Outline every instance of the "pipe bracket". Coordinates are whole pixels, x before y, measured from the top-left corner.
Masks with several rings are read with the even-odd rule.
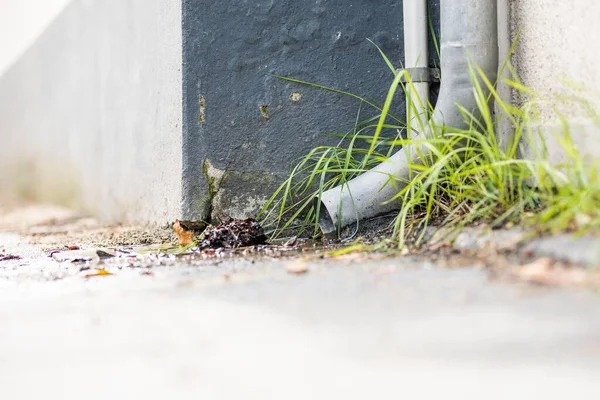
[[[417,68],[398,69],[397,72],[407,71],[413,83],[418,82],[424,82],[435,83],[440,82],[441,76],[441,72],[439,68],[434,68],[421,67]],[[407,80],[405,76],[403,76],[400,82],[407,83]]]

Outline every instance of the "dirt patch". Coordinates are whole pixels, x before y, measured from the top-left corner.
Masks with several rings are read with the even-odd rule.
[[[203,233],[204,237],[197,246],[200,248],[237,248],[265,244],[267,239],[263,229],[257,221],[251,218],[242,220],[238,219],[230,219],[217,226],[209,226]]]
[[[413,259],[443,268],[478,267],[485,269],[496,279],[513,282],[525,282],[537,285],[600,288],[600,269],[591,267],[586,268],[551,257],[522,251],[521,233],[517,232],[513,235],[506,232],[495,231],[484,235],[478,230],[467,230],[452,240],[445,237],[438,241],[434,232],[426,242],[431,244],[418,249],[405,249],[401,251],[394,245],[384,246],[389,230],[373,230],[370,235],[361,236],[357,246],[346,241],[334,243],[322,243],[297,238],[268,245],[261,227],[253,220],[229,220],[218,226],[208,228],[198,246],[192,249],[179,247],[171,225],[157,226],[109,225],[66,209],[50,206],[28,206],[5,210],[0,206],[0,231],[15,233],[23,237],[25,241],[38,247],[49,254],[54,250],[65,252],[103,248],[119,249],[118,255],[104,260],[98,256],[100,262],[110,263],[120,266],[146,267],[178,263],[189,265],[225,258],[300,257],[304,259],[331,259],[361,263],[374,258],[401,257],[403,265]],[[9,249],[4,253],[0,250],[0,260],[9,263],[20,255]],[[147,254],[136,254],[135,246],[149,249]]]
[[[45,251],[59,248],[63,249],[75,246],[80,248],[130,246],[170,243],[176,241],[171,226],[144,225],[106,224],[82,214],[60,207],[44,205],[28,205],[26,206],[0,209],[0,231],[14,233],[21,235],[30,243],[39,247]]]

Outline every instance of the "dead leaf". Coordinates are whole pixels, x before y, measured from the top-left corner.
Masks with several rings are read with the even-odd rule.
[[[61,251],[57,252],[55,251],[51,252],[51,257],[55,260],[59,262],[97,262],[107,258],[111,258],[116,256],[116,251],[106,248],[97,248],[99,249],[90,248],[92,249],[80,250]]]
[[[0,255],[0,261],[21,260],[20,259],[23,257],[16,255],[7,254],[3,255]]]
[[[70,245],[66,246],[68,250],[80,250],[80,247],[76,245]]]
[[[97,255],[100,259],[111,258],[116,256],[116,252],[112,250],[106,249],[97,249],[96,252]]]
[[[295,236],[291,238],[282,245],[285,247],[291,247],[295,246],[297,242],[298,236]]]
[[[54,254],[56,254],[61,252],[64,250],[58,250],[54,249],[56,250],[52,250],[48,253],[48,257],[53,258]]]
[[[288,273],[294,274],[298,274],[297,275],[306,273],[310,270],[307,264],[303,262],[299,261],[292,261],[285,264],[285,267]]]
[[[99,269],[91,273],[84,275],[85,278],[89,278],[96,277],[113,275],[113,274],[105,269]]]
[[[345,255],[352,253],[358,253],[356,254],[367,253],[373,251],[373,246],[370,246],[362,244],[357,244],[349,246],[337,250],[333,250],[325,253],[325,256],[338,258]]]
[[[173,227],[174,231],[178,238],[180,246],[185,246],[189,245],[193,243],[193,239],[194,233],[190,230],[186,230],[181,224],[179,220],[175,220]]]

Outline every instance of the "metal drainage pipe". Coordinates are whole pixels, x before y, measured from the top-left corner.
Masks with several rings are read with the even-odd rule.
[[[429,54],[428,49],[428,21],[427,8],[428,0],[405,0],[403,3],[403,19],[405,36],[404,39],[404,68],[415,71],[428,69]],[[418,81],[414,79],[412,85],[406,87],[407,118],[412,119],[408,125],[414,127],[424,125],[422,119],[426,115],[429,102],[429,82],[426,80]]]
[[[457,106],[461,106],[477,115],[477,109],[473,85],[469,71],[469,64],[479,66],[488,79],[492,82],[496,80],[498,64],[497,0],[441,0],[441,84],[439,96],[429,124],[421,134],[427,137],[434,133],[428,130],[430,126],[462,128],[468,128]],[[326,236],[336,235],[340,228],[365,219],[399,209],[402,204],[398,201],[388,201],[404,187],[415,173],[410,164],[418,163],[420,158],[416,150],[412,145],[410,149],[401,149],[388,159],[372,169],[344,184],[322,193],[320,198],[321,204],[318,224]],[[425,147],[420,147],[421,154],[427,155],[428,151]],[[404,35],[412,35],[407,30]]]

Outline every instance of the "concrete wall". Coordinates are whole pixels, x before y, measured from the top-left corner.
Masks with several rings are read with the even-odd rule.
[[[286,177],[293,162],[316,146],[338,143],[339,139],[325,134],[349,132],[356,119],[359,102],[349,97],[277,79],[274,75],[282,75],[351,92],[382,104],[393,77],[377,50],[366,38],[376,42],[398,67],[403,57],[403,33],[402,2],[397,0],[359,1],[350,0],[330,1],[265,0],[241,1],[183,0],[184,189],[183,212],[188,218],[241,217],[254,214],[265,200]],[[403,116],[405,106],[402,92],[398,90],[398,100],[394,108],[396,115]],[[439,21],[439,1],[431,1],[430,7],[435,26]],[[361,119],[371,117],[377,112],[365,106]],[[431,64],[435,63],[436,53],[431,43]],[[262,106],[268,111],[268,116],[261,112]]]
[[[61,12],[68,4],[72,0],[0,0],[0,74],[1,76],[32,44],[48,26]]]
[[[566,1],[562,0],[510,0],[511,28],[513,41],[520,32],[515,53],[512,60],[520,78],[524,84],[548,99],[555,100],[567,94],[579,96],[588,100],[593,109],[600,110],[600,53],[596,48],[600,40],[600,30],[597,25],[600,15],[600,2],[581,0]],[[560,111],[567,119],[572,131],[573,138],[579,149],[596,157],[600,157],[600,134],[599,127],[591,121],[584,107],[577,106],[573,101],[561,104]],[[549,138],[557,126],[556,115],[549,107],[542,107],[542,122],[548,126]],[[560,150],[554,142],[552,151],[558,154]]]
[[[74,0],[54,21],[38,40],[0,79],[0,195],[55,201],[75,206],[109,220],[126,220],[164,222],[179,215],[181,194],[181,8],[180,0]]]
[[[373,39],[394,62],[401,64],[403,51],[402,2],[395,0],[297,2],[292,0],[219,1],[200,0],[74,0],[55,19],[32,47],[0,78],[0,197],[41,199],[69,204],[111,220],[166,221],[182,215],[194,218],[252,215],[287,173],[292,162],[313,147],[338,141],[323,134],[347,132],[355,120],[358,103],[351,98],[276,79],[275,73],[350,91],[376,101],[383,99],[392,76],[376,50],[366,39]],[[565,92],[566,80],[581,84],[579,91],[600,108],[600,53],[592,47],[600,41],[600,30],[595,28],[600,3],[581,0],[498,0],[510,8],[510,17],[501,28],[504,48],[521,32],[513,60],[522,83],[551,98]],[[583,108],[568,104],[561,110],[571,123],[576,144],[593,155],[600,155],[600,133],[587,119]],[[543,123],[555,127],[556,117],[548,107],[542,110]],[[436,30],[439,22],[439,0],[429,3]],[[404,107],[401,92],[394,110],[401,117]],[[430,65],[435,64],[435,50],[430,43]],[[3,23],[3,41],[11,35]],[[375,113],[367,109],[364,119]]]

